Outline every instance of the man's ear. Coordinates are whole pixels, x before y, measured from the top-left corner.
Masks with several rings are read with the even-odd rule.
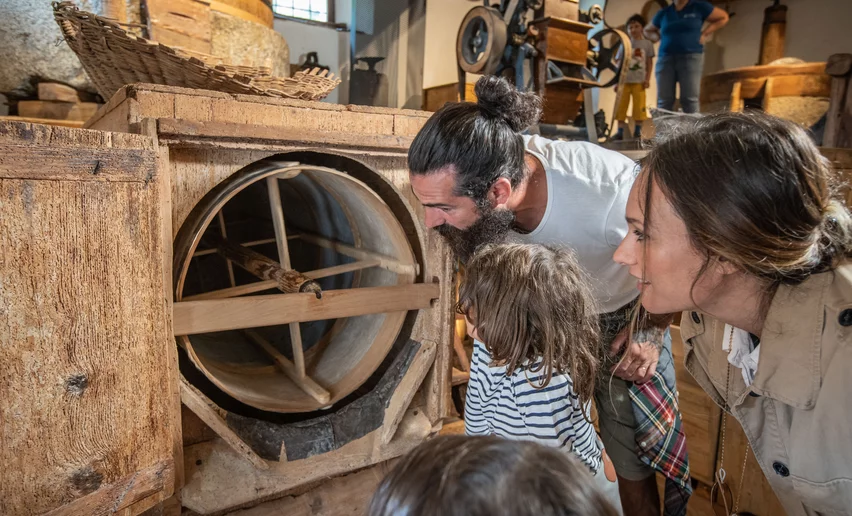
[[[493,207],[498,207],[506,204],[507,203],[512,192],[512,187],[510,181],[506,178],[500,177],[502,178],[497,179],[491,187],[489,191],[489,198],[492,202]]]

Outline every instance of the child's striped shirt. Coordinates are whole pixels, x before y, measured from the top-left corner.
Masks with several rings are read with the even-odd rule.
[[[588,416],[590,405],[583,407],[573,389],[573,383],[569,375],[554,373],[549,384],[543,389],[534,388],[541,382],[541,372],[532,373],[528,380],[524,371],[519,368],[511,374],[507,374],[507,367],[490,367],[491,356],[480,341],[474,341],[470,378],[467,390],[464,418],[466,435],[494,435],[519,440],[534,440],[546,445],[564,448],[571,451],[595,473],[601,464],[602,446],[592,424],[584,419],[584,413]]]

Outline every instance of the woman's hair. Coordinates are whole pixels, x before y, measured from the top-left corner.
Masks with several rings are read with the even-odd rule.
[[[570,374],[574,390],[583,404],[590,401],[593,395],[597,370],[600,327],[595,302],[584,274],[570,251],[533,244],[499,244],[482,247],[466,265],[464,279],[459,292],[458,311],[469,317],[495,364],[505,365],[510,373],[521,367],[528,373],[541,374],[534,387],[542,388],[548,384],[554,372]]]
[[[625,25],[625,27],[629,27],[630,24],[634,22],[638,23],[644,28],[647,24],[645,18],[640,14],[633,14],[627,21]]]
[[[618,514],[595,486],[590,471],[564,451],[528,441],[515,441],[492,436],[442,436],[426,442],[403,458],[380,484],[371,501],[367,516],[613,516]]]
[[[431,116],[415,138],[409,150],[408,163],[411,174],[429,174],[448,166],[454,166],[458,175],[456,186],[457,195],[468,196],[479,204],[483,203],[489,189],[499,177],[508,178],[513,187],[518,185],[525,175],[524,146],[520,132],[539,120],[541,113],[541,99],[532,93],[520,93],[504,79],[496,76],[485,76],[477,81],[475,88],[477,102],[448,103]]]
[[[642,161],[644,192],[640,198],[647,228],[650,218],[652,184],[656,184],[685,225],[694,248],[704,255],[705,262],[695,281],[706,271],[712,259],[724,259],[746,272],[765,280],[770,292],[781,284],[797,285],[813,274],[831,270],[852,253],[852,218],[840,199],[829,161],[823,157],[806,132],[796,124],[757,112],[716,114],[690,120],[671,127]]]

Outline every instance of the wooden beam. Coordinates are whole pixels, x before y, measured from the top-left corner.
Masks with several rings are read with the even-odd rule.
[[[260,457],[235,433],[230,429],[222,418],[212,407],[213,402],[193,386],[181,375],[180,382],[180,393],[183,404],[193,412],[239,454],[259,469],[265,470],[269,469],[269,465]]]
[[[72,181],[133,182],[150,182],[152,178],[149,172],[156,167],[154,154],[142,153],[137,149],[105,148],[87,148],[85,152],[75,152],[66,147],[46,145],[25,145],[2,142],[0,146],[0,179],[28,179]],[[61,163],[61,167],[43,167],[44,162]]]
[[[82,101],[79,92],[75,89],[64,84],[48,82],[41,82],[37,84],[38,99],[44,101],[55,101],[71,103],[77,103]]]
[[[400,274],[415,276],[419,268],[415,265],[402,263],[398,259],[360,248],[358,248],[316,235],[306,233],[302,233],[298,235],[301,240],[324,248],[331,249],[341,254],[360,260],[376,260],[378,263],[378,267]]]
[[[316,282],[297,271],[283,269],[279,264],[263,255],[240,245],[231,243],[223,239],[217,243],[217,252],[225,258],[232,261],[244,269],[263,280],[275,280],[279,289],[283,292],[288,293],[311,292],[317,297],[322,297],[322,290]]]
[[[217,214],[217,219],[219,223],[220,227],[220,235],[223,240],[227,241],[227,236],[226,225],[224,215],[221,209]],[[232,261],[226,258],[226,263],[229,280],[231,287],[236,287]]]
[[[387,405],[381,430],[380,443],[385,444],[389,443],[395,434],[403,417],[415,394],[435,360],[437,346],[435,342],[430,340],[424,340],[412,361],[408,369],[393,394]]]
[[[238,286],[231,288],[222,289],[195,295],[184,297],[183,301],[210,299],[222,299],[236,297],[271,289],[277,287],[277,283],[274,279],[270,281],[262,281]],[[307,277],[314,280],[322,278],[369,268],[377,266],[378,260],[362,260],[302,273]]]
[[[738,81],[733,84],[732,91],[730,97],[730,101],[729,110],[732,112],[742,112],[742,101],[741,97],[742,83]]]
[[[286,324],[290,323],[333,319],[378,313],[395,312],[429,308],[431,303],[440,296],[440,286],[437,282],[416,284],[326,291],[320,300],[312,293],[285,294],[214,300],[187,301],[174,303],[173,315],[175,335],[188,335],[220,331]]]
[[[278,182],[278,176],[267,177],[267,188],[277,247],[280,266],[287,271],[292,271],[285,224]],[[305,368],[304,353],[299,323],[290,323],[289,329],[296,373],[299,379],[305,378]]]
[[[324,406],[328,404],[331,398],[330,393],[315,381],[298,370],[295,364],[288,359],[258,333],[252,330],[245,330],[246,335],[274,360],[277,367],[287,376],[301,389],[307,394]],[[291,326],[299,323],[293,323]]]
[[[97,111],[100,105],[92,102],[82,102],[74,103],[38,100],[24,100],[18,102],[18,115],[31,118],[42,118],[64,120],[72,120],[84,122],[93,116]]]
[[[238,244],[246,247],[250,247],[272,243],[277,241],[273,238],[269,238],[267,239],[263,239],[251,241]],[[214,248],[208,249],[197,251],[193,254],[193,257],[205,256],[206,255],[216,254],[217,250]]]
[[[157,492],[162,491],[167,483],[173,481],[174,475],[174,463],[170,460],[161,462],[122,478],[89,494],[43,514],[43,516],[70,516],[120,514],[135,503]]]
[[[281,126],[270,126],[225,122],[201,122],[164,118],[159,118],[158,123],[158,135],[163,139],[184,140],[188,137],[197,137],[241,141],[272,141],[278,144],[285,142],[300,142],[315,145],[319,142],[336,146],[381,149],[393,149],[408,150],[414,137],[404,136],[369,134],[362,134],[346,131],[320,131],[290,128]]]

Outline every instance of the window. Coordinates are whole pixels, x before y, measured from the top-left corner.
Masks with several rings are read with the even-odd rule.
[[[279,15],[321,22],[334,22],[330,19],[329,12],[329,2],[334,0],[273,0],[273,9],[274,13]]]

